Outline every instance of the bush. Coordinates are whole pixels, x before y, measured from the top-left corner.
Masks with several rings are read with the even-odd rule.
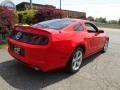
[[[0,23],[0,32],[2,29],[2,25]]]
[[[61,10],[53,8],[54,7],[45,7],[43,8],[38,10],[35,15],[34,22],[36,22],[34,23],[39,22],[52,19],[57,18],[61,18],[63,16],[63,12]]]
[[[13,25],[16,24],[16,16],[14,12],[15,11],[8,10],[7,8],[3,7],[0,6],[0,30],[4,31],[2,32],[12,30]]]
[[[34,19],[34,15],[36,11],[34,10],[29,10],[25,11],[21,11],[17,12],[18,23],[23,24],[32,24],[34,20],[32,19]]]

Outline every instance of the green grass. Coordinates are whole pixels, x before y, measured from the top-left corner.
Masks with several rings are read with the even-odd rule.
[[[111,28],[120,29],[120,24],[114,24],[102,23],[97,23],[95,24],[99,27],[107,28]]]
[[[0,42],[0,49],[5,48],[7,48],[8,44],[7,45],[7,41],[4,41]]]

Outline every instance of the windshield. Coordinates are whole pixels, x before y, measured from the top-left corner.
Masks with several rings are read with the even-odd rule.
[[[74,22],[75,22],[75,20],[69,19],[53,19],[55,20],[50,20],[41,22],[33,25],[33,27],[40,27],[52,29],[58,29],[56,30],[62,29],[67,26]]]

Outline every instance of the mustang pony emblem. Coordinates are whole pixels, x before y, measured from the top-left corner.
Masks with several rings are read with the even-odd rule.
[[[22,33],[20,32],[18,32],[16,36],[17,41],[18,40],[22,37]]]

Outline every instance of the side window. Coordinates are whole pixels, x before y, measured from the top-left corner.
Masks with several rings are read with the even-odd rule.
[[[94,24],[90,23],[86,23],[85,25],[86,25],[88,32],[97,32],[98,29],[97,28]]]
[[[72,28],[76,31],[83,31],[84,30],[82,25],[79,24],[73,27],[75,28]]]

